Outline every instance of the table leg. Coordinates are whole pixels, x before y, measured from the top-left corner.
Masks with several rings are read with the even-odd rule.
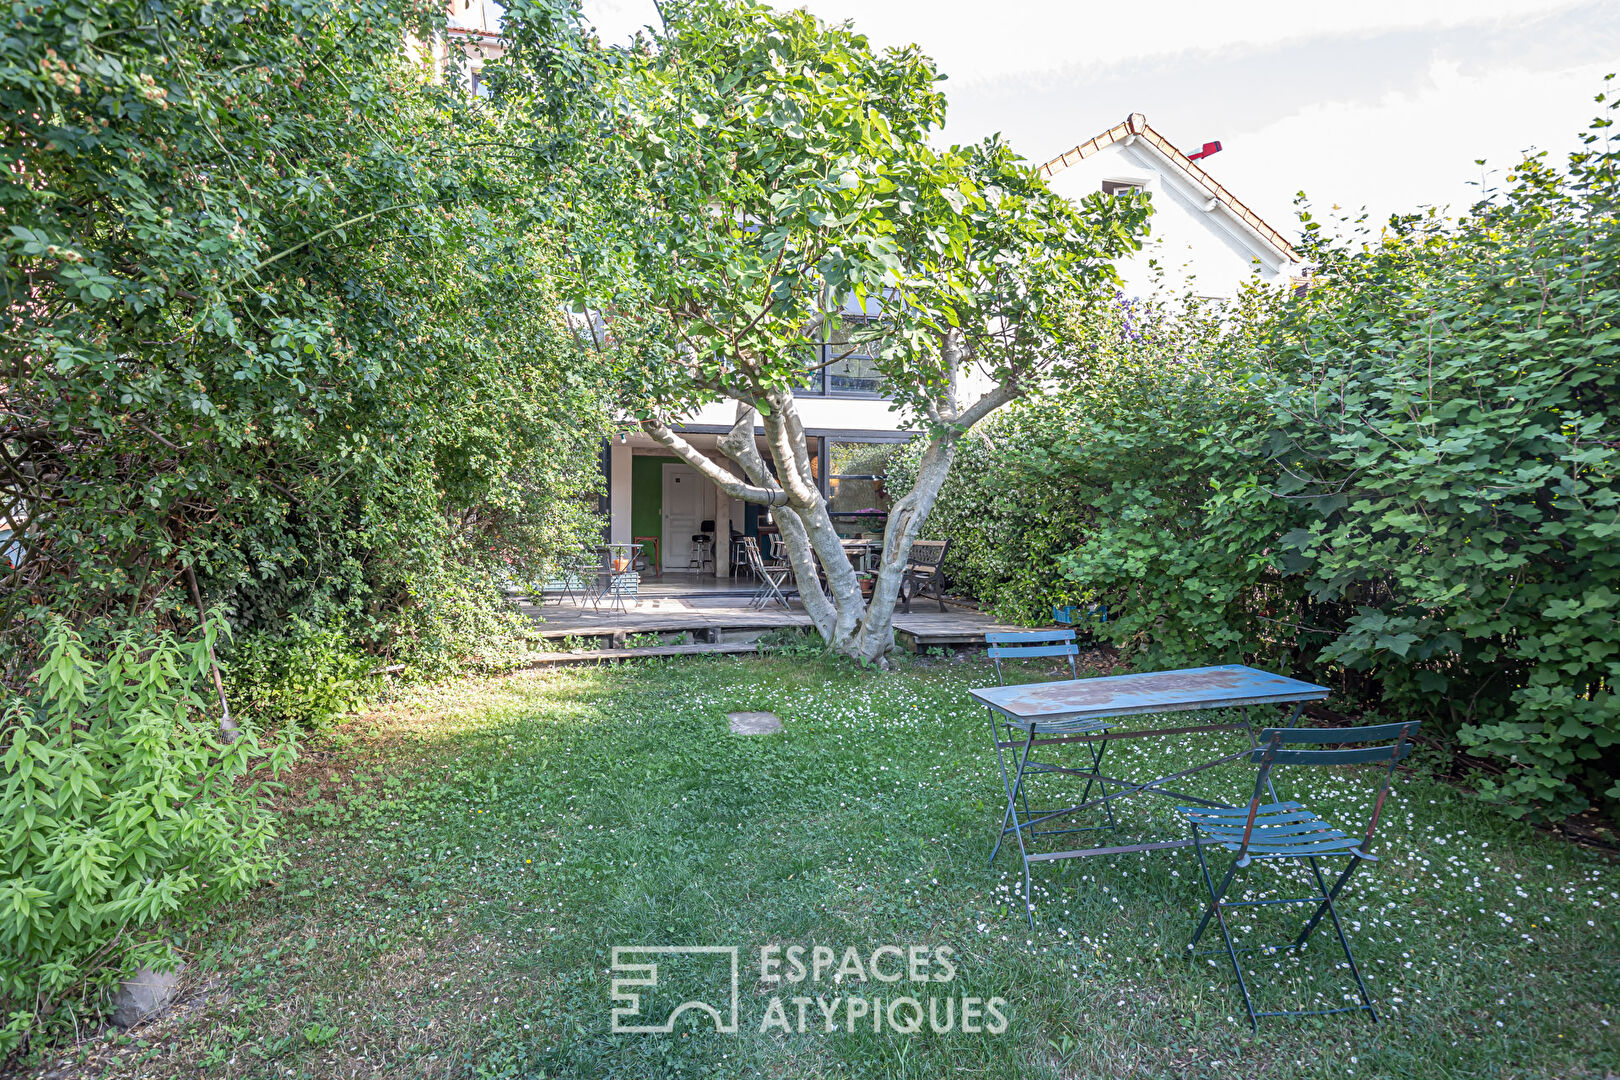
[[[1101,762],[1109,743],[1105,740],[1093,742],[1091,775],[1087,779],[1086,786],[1082,795],[1082,804],[1088,800],[1092,784],[1096,782],[1105,799],[1103,804],[1110,828],[1117,832],[1118,826],[1110,803],[1106,801],[1107,789],[1100,771]]]
[[[1000,848],[1008,831],[1008,822],[1017,820],[1012,785],[1006,767],[1004,754],[995,711],[988,710],[992,738],[992,744],[996,751],[1008,801],[998,835],[989,860],[989,866],[993,867]]]
[[[1032,892],[1029,857],[1023,834],[1025,826],[1017,821],[1014,799],[1022,793],[1022,785],[1025,769],[1034,738],[1034,732],[1032,728],[1018,761],[1009,801],[1009,808],[1014,814],[1014,833],[1019,845],[1024,879],[1024,903],[1026,915],[1032,934],[1034,930]]]

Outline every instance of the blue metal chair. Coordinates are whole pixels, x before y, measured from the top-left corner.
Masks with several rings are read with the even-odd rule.
[[[1052,608],[1053,621],[1062,625],[1081,626],[1088,624],[1106,624],[1108,620],[1108,607],[1104,604],[1092,603],[1082,607],[1074,604]]]
[[[1078,803],[1087,802],[1094,783],[1105,797],[1108,791],[1100,777],[1100,766],[1107,744],[1085,737],[1109,729],[1110,723],[1092,720],[1060,721],[1023,727],[990,710],[991,731],[1008,801],[999,833],[988,862],[992,866],[1008,833],[1017,837],[1024,864],[1027,915],[1033,928],[1033,912],[1030,904],[1029,857],[1025,836],[1032,842],[1037,837],[1094,831],[1105,826],[1052,829],[1035,828],[1070,813],[1073,807],[1050,811],[1031,811],[1025,789],[1025,776],[1034,773],[1057,773],[1086,776],[1086,787]],[[999,685],[1006,685],[1002,660],[1066,657],[1074,680],[1078,678],[1074,629],[1057,631],[986,633],[987,655],[993,661]],[[1083,770],[1030,760],[1032,747],[1079,740],[1086,743],[1091,755],[1091,769]],[[1109,828],[1118,828],[1110,802],[1103,805]],[[1016,765],[1010,777],[1004,751],[1013,749]]]
[[[1248,758],[1259,767],[1251,803],[1244,807],[1178,807],[1188,821],[1210,900],[1187,947],[1190,956],[1199,955],[1194,948],[1213,918],[1217,921],[1252,1024],[1257,1031],[1260,1016],[1303,1016],[1368,1011],[1375,1023],[1379,1018],[1333,904],[1352,875],[1363,864],[1378,861],[1371,851],[1375,831],[1397,763],[1409,755],[1420,724],[1416,721],[1364,727],[1333,729],[1265,728]],[[1302,949],[1325,914],[1330,917],[1358,988],[1361,1005],[1332,1009],[1256,1012],[1225,916],[1231,908],[1308,903],[1317,907],[1288,949]],[[1385,763],[1383,781],[1363,835],[1357,839],[1297,802],[1279,800],[1271,779],[1272,769],[1280,765],[1347,765]],[[1234,901],[1225,899],[1239,870],[1247,870],[1257,860],[1294,859],[1309,867],[1318,892],[1297,898]],[[1218,887],[1205,857],[1206,847],[1220,847],[1235,855]],[[1345,856],[1349,862],[1329,888],[1317,860]],[[1322,748],[1329,743],[1382,744],[1349,748]],[[1313,749],[1286,749],[1289,744],[1310,744]]]

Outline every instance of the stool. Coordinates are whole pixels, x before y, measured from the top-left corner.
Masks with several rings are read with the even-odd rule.
[[[701,573],[706,565],[712,569],[715,565],[714,542],[715,520],[702,520],[700,524],[700,533],[692,536],[693,551],[688,563],[688,569],[696,569]]]
[[[687,569],[696,569],[701,573],[705,566],[712,568],[714,566],[713,537],[709,534],[697,534],[692,536],[692,552],[688,562]]]

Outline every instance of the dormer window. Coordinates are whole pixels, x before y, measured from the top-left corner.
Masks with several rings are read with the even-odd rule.
[[[1145,187],[1145,182],[1138,180],[1104,180],[1101,185],[1101,190],[1105,195],[1114,196],[1125,196],[1135,192],[1142,191]]]

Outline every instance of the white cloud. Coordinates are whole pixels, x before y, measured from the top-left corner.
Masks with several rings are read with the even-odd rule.
[[[916,42],[958,83],[1004,75],[1033,73],[1073,64],[1110,63],[1196,50],[1262,46],[1299,38],[1408,28],[1443,28],[1546,13],[1575,6],[1578,0],[1358,0],[1354,3],[1317,0],[1161,0],[1156,4],[1084,2],[1073,0],[1003,0],[992,5],[959,0],[813,0],[800,4],[783,1],[776,7],[807,7],[827,22],[850,19],[880,47]],[[644,24],[658,25],[657,9],[651,0],[585,0],[584,9],[608,42],[620,41]]]
[[[944,138],[969,141],[1000,129],[1032,160],[1058,153],[1139,109],[1170,139],[1188,147],[1218,137],[1225,150],[1207,164],[1219,179],[1277,227],[1292,232],[1292,194],[1304,188],[1316,206],[1367,207],[1376,219],[1431,203],[1463,209],[1476,198],[1481,156],[1500,174],[1532,146],[1561,154],[1572,149],[1597,109],[1593,103],[1620,40],[1620,0],[1184,0],[1152,4],[1065,0],[1007,0],[991,5],[954,0],[808,0],[806,6],[827,21],[849,18],[879,46],[917,41],[950,76],[951,125]],[[653,0],[585,0],[583,9],[610,43],[659,20]]]
[[[652,0],[584,0],[583,9],[585,15],[597,29],[603,42],[620,44],[644,26],[650,25],[655,27],[659,25],[658,11]]]
[[[1255,131],[1235,133],[1228,141],[1229,150],[1208,163],[1213,173],[1264,217],[1288,232],[1293,192],[1304,189],[1317,209],[1366,207],[1376,220],[1429,203],[1463,211],[1478,198],[1483,174],[1497,180],[1531,148],[1546,150],[1555,158],[1577,148],[1579,136],[1600,109],[1592,100],[1609,65],[1592,65],[1549,72],[1502,66],[1486,73],[1467,74],[1455,62],[1436,60],[1418,91],[1391,93],[1372,103],[1323,102],[1307,105],[1295,113]],[[1486,158],[1484,170],[1473,162]]]

